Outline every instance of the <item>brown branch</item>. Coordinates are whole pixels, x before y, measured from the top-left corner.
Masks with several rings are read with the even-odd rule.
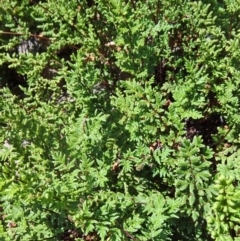
[[[4,31],[1,31],[0,34],[7,35],[14,35],[21,36],[25,34],[20,32],[19,33],[17,32]],[[47,41],[51,42],[51,40],[50,39],[46,37],[41,35],[33,34],[30,33],[30,36],[33,37],[41,39],[49,40]]]

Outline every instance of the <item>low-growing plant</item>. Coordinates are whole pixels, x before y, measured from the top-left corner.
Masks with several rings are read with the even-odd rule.
[[[127,1],[121,0],[41,1],[35,0],[9,1],[1,2],[0,69],[0,233],[1,240],[49,240],[118,241],[122,240],[149,241],[175,240],[220,241],[240,240],[240,191],[239,126],[240,90],[239,51],[240,27],[238,1],[177,1],[169,0]]]

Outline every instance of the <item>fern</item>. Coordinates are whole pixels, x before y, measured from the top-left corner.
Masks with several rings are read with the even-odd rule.
[[[0,52],[0,205],[0,237],[4,240],[143,240],[205,240],[239,240],[239,231],[239,86],[239,9],[237,1],[185,1],[180,4],[175,1],[156,0],[142,1],[64,1],[4,1],[0,8],[1,43]]]

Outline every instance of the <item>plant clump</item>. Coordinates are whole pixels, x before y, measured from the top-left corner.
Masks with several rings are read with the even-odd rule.
[[[21,0],[5,0],[0,5],[0,176],[0,239],[8,241],[16,240],[103,241],[150,241],[189,241],[235,241],[240,240],[240,157],[239,148],[240,71],[239,67],[240,9],[238,1],[191,1],[155,0],[141,1],[109,0],[55,1]]]

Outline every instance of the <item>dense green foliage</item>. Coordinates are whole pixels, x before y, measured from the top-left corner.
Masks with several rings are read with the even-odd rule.
[[[240,2],[227,0],[192,1],[156,0],[137,1],[111,0],[63,0],[53,1],[21,0],[3,0],[0,6],[0,209],[0,240],[40,240],[151,241],[223,241],[240,240],[240,153],[239,149],[240,95]]]

